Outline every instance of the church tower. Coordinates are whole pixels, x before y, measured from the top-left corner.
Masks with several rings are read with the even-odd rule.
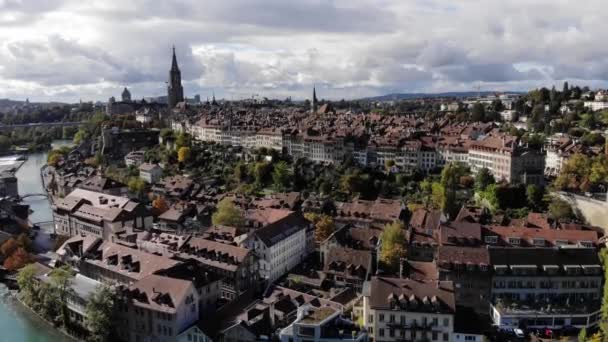
[[[316,113],[318,108],[318,101],[316,95],[316,88],[314,84],[313,86],[313,95],[311,103],[311,113]]]
[[[184,101],[183,90],[181,79],[181,73],[177,63],[175,52],[175,47],[173,47],[172,64],[169,76],[168,89],[168,95],[167,99],[169,108],[171,109],[175,107],[177,103]]]

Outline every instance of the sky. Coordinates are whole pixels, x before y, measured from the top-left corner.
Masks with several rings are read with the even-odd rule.
[[[608,87],[608,47],[603,36],[608,29],[608,2],[603,0],[378,0],[114,0],[0,0],[0,98],[39,101],[105,101],[111,96],[119,97],[123,88],[128,86],[134,98],[165,95],[173,44],[176,49],[186,97],[200,94],[203,99],[215,93],[217,98],[236,99],[256,97],[305,99],[310,97],[312,85],[316,84],[318,97],[328,99],[350,99],[391,93],[490,90],[527,90],[542,86],[562,86],[563,81],[593,87]]]

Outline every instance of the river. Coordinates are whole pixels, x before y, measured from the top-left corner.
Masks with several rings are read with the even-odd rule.
[[[0,342],[66,342],[70,340],[40,319],[30,311],[10,297],[6,288],[0,285]],[[48,152],[37,152],[28,155],[28,159],[21,167],[16,174],[20,194],[35,193],[44,193],[40,172],[41,167],[46,163]],[[49,202],[46,197],[28,197],[24,201],[34,211],[30,216],[30,222],[43,222],[52,220],[52,214]],[[37,244],[48,245],[44,232],[36,239]],[[72,141],[59,140],[53,143],[53,147],[66,146]]]

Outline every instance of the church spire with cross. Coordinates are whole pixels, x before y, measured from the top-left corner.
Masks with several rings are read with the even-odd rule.
[[[169,75],[168,87],[167,92],[168,90],[167,102],[170,109],[174,108],[178,103],[184,101],[183,88],[181,81],[181,72],[178,65],[175,50],[175,46],[173,46],[172,51],[172,62],[171,69]]]

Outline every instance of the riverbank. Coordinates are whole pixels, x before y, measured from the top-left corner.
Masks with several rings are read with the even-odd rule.
[[[19,342],[23,341],[32,342],[72,342],[77,340],[67,336],[59,331],[45,320],[40,317],[16,298],[11,293],[6,287],[0,284],[0,332],[0,342]]]

